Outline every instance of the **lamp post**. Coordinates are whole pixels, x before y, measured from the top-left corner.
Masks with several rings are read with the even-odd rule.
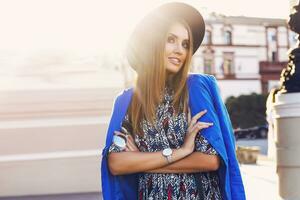
[[[295,12],[291,13],[289,21],[290,29],[298,34],[298,40],[297,47],[293,49],[289,52],[289,61],[287,66],[283,70],[281,74],[279,91],[275,96],[274,110],[275,112],[275,133],[276,155],[276,163],[278,178],[278,190],[280,198],[286,200],[296,200],[300,199],[300,125],[300,48],[299,44],[300,22],[300,5],[298,1],[298,5],[293,7]]]

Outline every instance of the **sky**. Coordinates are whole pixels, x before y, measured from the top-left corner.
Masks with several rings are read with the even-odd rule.
[[[76,49],[84,51],[92,51],[115,52],[121,50],[134,26],[139,20],[143,16],[150,10],[159,5],[171,1],[167,0],[67,0],[0,0],[0,51],[6,50],[14,51],[18,50],[28,52],[40,49]],[[192,0],[185,0],[184,2],[194,5],[203,13],[215,12],[227,15],[237,15],[261,17],[276,18],[288,18],[289,10],[289,0]]]

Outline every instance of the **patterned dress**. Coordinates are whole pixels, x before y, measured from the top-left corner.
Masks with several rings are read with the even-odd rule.
[[[139,173],[139,183],[138,196],[139,200],[218,200],[222,199],[220,192],[218,175],[216,171],[212,171],[210,172],[188,173]],[[141,121],[141,125],[144,135],[143,137],[135,135],[135,143],[141,152],[154,152],[161,151],[166,148],[178,149],[182,146],[188,126],[187,117],[183,111],[177,115],[174,114],[174,109],[172,105],[172,100],[173,92],[166,88],[165,91],[164,99],[158,107],[156,111],[156,119],[154,126],[145,120]],[[218,155],[215,150],[201,134],[198,134],[195,141],[195,151],[203,152],[207,154]],[[122,124],[128,130],[132,130],[127,114]],[[121,151],[116,145],[112,144],[108,152],[119,152]]]

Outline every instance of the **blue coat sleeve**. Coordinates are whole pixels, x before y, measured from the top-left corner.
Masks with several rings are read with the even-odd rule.
[[[246,199],[245,197],[245,193],[241,175],[235,152],[235,140],[234,138],[232,126],[228,112],[225,105],[222,100],[216,80],[214,76],[209,76],[210,82],[209,87],[210,85],[210,90],[213,101],[214,106],[216,109],[217,114],[220,118],[220,120],[219,121],[225,146],[228,158],[228,164],[230,183],[231,196],[232,200],[242,200]]]
[[[122,94],[117,97],[114,103],[113,110],[110,122],[108,127],[105,147],[102,152],[101,171],[102,191],[104,200],[132,200],[137,199],[137,187],[138,181],[137,183],[138,174],[132,174],[115,176],[111,174],[108,165],[108,155],[109,147],[111,146],[113,137],[114,131],[120,130],[122,122],[124,118],[131,100],[132,95],[133,91],[132,89],[127,89]]]
[[[215,149],[220,157],[222,162],[218,172],[220,179],[220,187],[222,194],[224,200],[245,200],[245,194],[241,176],[235,152],[235,142],[231,122],[226,108],[221,98],[216,80],[213,76],[200,74],[191,74],[188,79],[189,97],[189,105],[191,109],[192,116],[205,109],[208,111],[205,115],[201,117],[201,121],[214,123],[214,125],[201,131],[201,133]]]
[[[196,115],[199,112],[205,109],[208,110],[206,114],[202,116],[200,120],[204,122],[212,122],[214,125],[206,129],[201,130],[201,133],[217,152],[221,159],[221,165],[218,171],[220,179],[220,187],[222,195],[224,200],[231,200],[231,195],[229,182],[228,163],[227,152],[224,144],[222,131],[218,114],[216,109],[214,105],[213,98],[210,89],[210,82],[206,75],[198,74],[191,74],[188,79],[189,99],[189,108],[190,106],[192,116]]]
[[[109,200],[114,198],[114,197],[118,192],[115,190],[119,188],[115,186],[116,182],[116,178],[110,173],[108,166],[108,162],[107,158],[109,147],[110,146],[112,142],[113,132],[115,130],[117,130],[117,124],[116,120],[118,111],[118,105],[119,97],[117,97],[114,102],[111,118],[108,128],[106,137],[106,141],[105,146],[102,152],[101,172],[102,190],[103,197],[105,200]]]

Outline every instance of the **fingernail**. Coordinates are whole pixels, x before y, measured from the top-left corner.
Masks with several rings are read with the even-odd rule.
[[[204,111],[205,112],[207,112],[206,108]]]

